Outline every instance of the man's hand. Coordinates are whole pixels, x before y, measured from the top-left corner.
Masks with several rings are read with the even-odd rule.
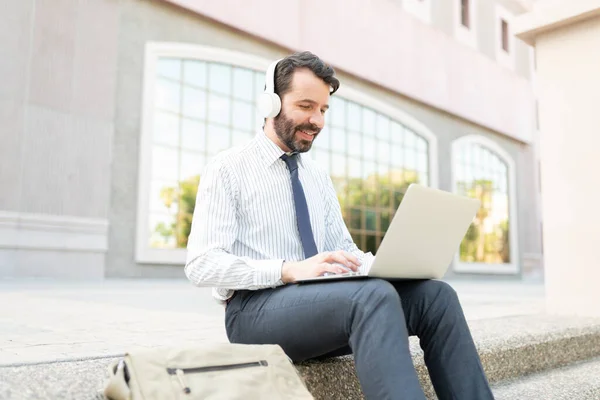
[[[344,273],[349,271],[341,266],[333,263],[338,263],[355,272],[360,264],[358,258],[346,251],[336,251],[334,252],[327,252],[321,253],[300,262],[285,262],[282,267],[282,279],[284,283],[290,283],[303,278],[310,278],[320,276],[326,272],[336,273]]]

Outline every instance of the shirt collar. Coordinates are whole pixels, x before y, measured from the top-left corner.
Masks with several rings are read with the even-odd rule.
[[[275,163],[285,152],[265,134],[263,130],[260,130],[258,133],[256,138],[259,150],[261,154],[263,161],[268,168]],[[298,160],[298,164],[303,166],[303,160],[304,154],[300,153],[297,158]]]

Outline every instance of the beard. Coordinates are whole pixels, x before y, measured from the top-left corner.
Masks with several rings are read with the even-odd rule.
[[[303,153],[309,151],[320,130],[316,125],[309,123],[294,125],[294,122],[283,113],[281,113],[274,118],[274,130],[279,139],[293,152]],[[298,131],[303,131],[307,133],[314,133],[313,140],[307,140],[300,138],[295,138]]]

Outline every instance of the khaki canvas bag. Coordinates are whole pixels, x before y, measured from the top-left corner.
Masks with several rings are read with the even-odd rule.
[[[306,387],[295,367],[279,345],[245,345],[224,343],[182,348],[161,348],[128,352],[121,360],[112,363],[109,367],[109,378],[104,388],[104,395],[111,400],[181,400],[278,399],[305,400],[314,399]]]

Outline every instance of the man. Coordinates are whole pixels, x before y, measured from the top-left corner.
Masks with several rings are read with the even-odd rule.
[[[221,153],[205,168],[199,188],[188,246],[188,255],[185,271],[189,280],[197,286],[212,286],[217,299],[226,302],[226,330],[230,342],[250,344],[279,344],[293,361],[353,353],[362,390],[368,399],[424,399],[409,349],[408,335],[418,336],[435,390],[440,399],[482,400],[493,398],[456,294],[447,283],[434,280],[417,280],[393,282],[377,279],[338,280],[302,285],[293,284],[297,279],[347,271],[374,260],[356,247],[344,223],[334,187],[328,175],[306,155],[323,127],[329,99],[339,86],[334,70],[308,51],[284,58],[276,64],[274,90],[279,96],[282,105],[265,122],[264,129],[247,145]]]

